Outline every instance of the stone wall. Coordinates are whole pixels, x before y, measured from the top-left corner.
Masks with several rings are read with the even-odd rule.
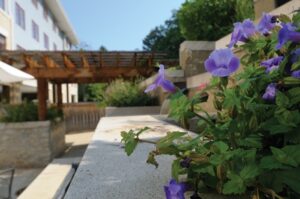
[[[65,133],[64,122],[60,122],[52,123],[49,121],[42,122],[33,122],[11,123],[0,123],[0,168],[7,167],[27,168],[28,167],[41,167],[47,165],[54,157],[63,152],[65,144]]]

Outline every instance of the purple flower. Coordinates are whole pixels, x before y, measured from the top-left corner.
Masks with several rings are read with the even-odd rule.
[[[242,23],[240,22],[234,23],[234,29],[231,36],[231,40],[228,46],[230,48],[231,48],[239,41],[245,42],[245,41],[253,35],[255,34],[255,26],[253,22],[251,20],[247,19],[242,22]]]
[[[183,168],[189,168],[190,166],[190,162],[191,164],[192,159],[188,157],[184,158],[180,163],[180,166]]]
[[[165,196],[166,194],[166,199],[184,199],[184,192],[186,191],[186,187],[184,183],[177,183],[176,180],[172,179],[171,179],[168,186],[164,186]]]
[[[292,23],[288,23],[286,24],[282,24],[282,29],[279,31],[278,36],[278,45],[277,43],[276,48],[277,50],[281,48],[285,43],[289,41],[296,42],[296,43],[300,42],[300,33],[296,31],[296,27],[291,24]]]
[[[274,70],[279,68],[279,66],[283,59],[283,56],[277,56],[279,57],[272,58],[265,61],[261,62],[261,66],[264,66],[266,69],[266,73],[268,73]]]
[[[291,53],[292,55],[290,62],[291,60],[291,63],[294,63],[298,61],[299,60],[300,52],[300,48],[299,48],[295,50]]]
[[[276,20],[274,20],[274,16],[271,15],[267,13],[263,13],[263,17],[262,18],[257,26],[257,31],[264,35],[269,33],[269,31],[270,31],[274,28],[276,24]]]
[[[151,91],[155,89],[160,86],[161,87],[166,91],[169,92],[175,92],[176,90],[176,88],[172,82],[166,79],[165,78],[165,74],[164,65],[160,65],[160,67],[158,75],[153,84],[149,85],[145,91],[144,92],[146,93]]]
[[[222,49],[216,50],[211,53],[209,57],[205,62],[204,65],[205,65],[205,69],[213,75],[213,76],[224,77],[228,76],[234,72],[239,68],[240,62],[240,61],[233,53],[229,48],[225,48],[227,49]]]
[[[274,101],[276,96],[276,83],[272,83],[268,85],[266,89],[264,94],[263,94],[262,98],[267,101]]]
[[[300,70],[295,70],[297,71],[293,71],[291,75],[292,77],[300,79]]]

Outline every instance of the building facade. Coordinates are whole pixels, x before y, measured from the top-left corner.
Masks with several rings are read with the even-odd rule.
[[[78,44],[78,40],[72,27],[59,0],[0,0],[0,48],[11,50],[41,50],[50,51],[71,50],[73,46]],[[67,85],[62,85],[63,97],[63,102],[78,102],[78,86],[74,84]],[[27,81],[21,86],[21,90],[24,96],[33,96],[36,91],[36,83]],[[51,102],[55,101],[53,98],[52,84],[49,84],[49,101]]]

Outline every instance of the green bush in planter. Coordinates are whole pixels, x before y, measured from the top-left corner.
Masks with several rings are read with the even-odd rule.
[[[2,107],[3,112],[0,119],[1,122],[19,122],[34,121],[38,121],[38,109],[37,104],[36,104],[32,102],[24,102],[24,103],[17,105],[8,105],[10,104],[2,105],[1,109]],[[54,107],[50,107],[49,109],[48,107],[46,119],[49,120],[54,120],[58,118],[62,118],[63,116],[62,112],[57,109]]]
[[[132,106],[144,106],[157,105],[158,103],[157,98],[152,97],[139,88],[138,83],[137,81],[125,81],[121,79],[119,79],[110,83],[105,92],[105,96],[104,94],[103,99],[102,105],[111,106],[121,107]]]
[[[194,191],[193,198],[200,198],[203,191],[211,191],[226,195],[249,195],[253,198],[273,198],[278,199],[289,198],[293,199],[300,198],[300,58],[300,14],[296,13],[291,21],[287,16],[272,16],[265,13],[259,25],[255,25],[249,19],[235,25],[229,48],[215,50],[205,62],[205,69],[213,75],[212,81],[190,100],[169,82],[165,81],[163,72],[161,72],[153,87],[148,90],[161,86],[167,90],[172,91],[170,116],[183,122],[192,117],[197,117],[202,130],[195,136],[190,136],[183,132],[169,132],[167,136],[155,143],[155,148],[149,155],[147,162],[158,166],[154,156],[165,154],[177,156],[172,165],[172,181],[165,187],[166,199],[175,198],[182,199],[187,186],[177,181],[181,175],[186,176],[185,182]],[[140,140],[139,135],[148,128],[138,131],[121,132],[125,146],[125,150],[128,155],[132,153]],[[213,92],[214,103],[217,115],[213,117],[201,109],[201,103],[207,100],[208,91]],[[244,55],[240,59],[233,54],[232,47],[235,47],[233,51]],[[242,63],[243,70],[238,70]]]

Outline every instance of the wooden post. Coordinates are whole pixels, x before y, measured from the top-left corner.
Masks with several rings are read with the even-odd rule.
[[[66,87],[66,91],[67,99],[67,103],[69,103],[69,84],[67,82]]]
[[[48,88],[48,84],[46,79],[40,79],[40,77],[37,81],[38,85],[38,112],[39,120],[42,121],[46,120],[47,108],[47,98]]]
[[[57,101],[56,87],[55,83],[54,82],[52,85],[52,91],[53,99],[53,103],[54,105]]]
[[[62,110],[62,104],[63,106],[62,99],[62,87],[61,83],[57,83],[57,105],[58,109]]]

